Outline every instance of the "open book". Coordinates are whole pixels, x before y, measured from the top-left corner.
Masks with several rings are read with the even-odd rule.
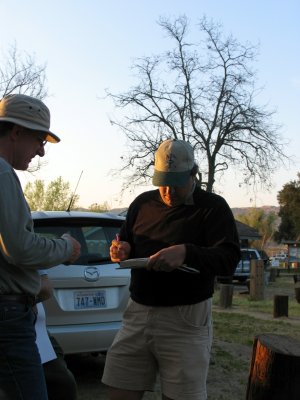
[[[120,265],[119,269],[129,269],[127,268],[133,269],[140,268],[144,268],[148,265],[149,258],[136,258],[134,259],[129,259],[122,261],[119,262]],[[194,273],[200,273],[200,271],[192,267],[188,267],[185,263],[182,266],[177,269],[187,272]]]
[[[142,268],[146,267],[147,264],[149,260],[149,258],[137,258],[133,259],[129,259],[122,261],[119,262],[121,268]]]

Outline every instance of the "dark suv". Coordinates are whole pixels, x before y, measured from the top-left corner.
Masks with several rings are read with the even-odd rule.
[[[249,279],[250,279],[250,261],[253,259],[257,260],[262,258],[260,253],[257,249],[253,248],[244,248],[246,249],[241,249],[241,259],[238,264],[235,271],[233,278],[233,279],[237,279],[240,282],[244,282]]]
[[[35,230],[39,234],[49,238],[57,238],[67,231],[81,243],[81,257],[71,265],[61,264],[48,270],[48,275],[52,283],[54,294],[52,298],[44,302],[47,321],[47,329],[55,337],[62,347],[65,353],[100,352],[106,352],[110,346],[116,333],[120,327],[122,318],[129,296],[129,290],[130,270],[116,268],[120,265],[110,262],[109,249],[112,240],[119,231],[124,218],[113,214],[82,212],[64,212],[49,211],[45,212],[32,212]]]

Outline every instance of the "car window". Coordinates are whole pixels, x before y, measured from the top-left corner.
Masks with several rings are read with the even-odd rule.
[[[50,239],[59,238],[65,233],[68,233],[78,240],[81,245],[81,257],[74,263],[76,264],[85,263],[90,264],[106,260],[110,260],[109,249],[112,241],[120,230],[120,226],[99,226],[84,224],[83,226],[71,224],[72,225],[50,225],[36,226],[35,224],[35,232]]]
[[[241,260],[248,260],[249,259],[248,252],[246,251],[242,251],[241,254]]]
[[[247,250],[242,250],[241,259],[244,261],[253,259],[257,259],[257,255],[255,251]]]
[[[116,234],[120,229],[113,227],[97,227],[91,226],[93,227],[83,227],[82,229],[84,240],[86,244],[87,249],[87,253],[100,253],[102,257],[109,258],[109,248],[111,244],[111,241],[115,238]]]
[[[265,259],[263,260],[269,259],[269,257],[267,253],[263,250],[259,250],[260,255],[262,259]]]
[[[249,258],[252,259],[258,259],[257,253],[254,251],[249,251]]]

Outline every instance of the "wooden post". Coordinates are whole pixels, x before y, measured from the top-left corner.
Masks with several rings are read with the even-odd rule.
[[[295,285],[295,297],[298,303],[300,303],[300,286],[296,285],[298,286]]]
[[[288,296],[286,295],[274,295],[273,310],[273,317],[275,318],[279,317],[284,316],[288,317]]]
[[[277,268],[270,268],[269,273],[270,271],[269,282],[275,282],[276,280],[277,272]]]
[[[300,341],[283,335],[267,334],[262,334],[255,337],[253,348],[252,358],[249,376],[246,396],[246,400],[299,400],[300,388]]]
[[[299,281],[300,283],[300,275],[299,274],[295,274],[293,276],[294,282],[296,285]]]
[[[219,304],[221,308],[226,308],[231,307],[232,303],[233,291],[233,287],[235,287],[231,284],[220,284],[220,302]]]
[[[263,260],[251,260],[250,263],[250,300],[263,300],[264,298],[264,288],[265,284],[264,279],[264,264]]]

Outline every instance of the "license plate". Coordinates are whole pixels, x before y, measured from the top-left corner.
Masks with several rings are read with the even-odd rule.
[[[83,291],[79,292],[75,292],[74,295],[74,308],[77,309],[88,309],[101,308],[105,308],[107,307],[106,298],[106,292],[104,291],[90,291],[86,292]]]

